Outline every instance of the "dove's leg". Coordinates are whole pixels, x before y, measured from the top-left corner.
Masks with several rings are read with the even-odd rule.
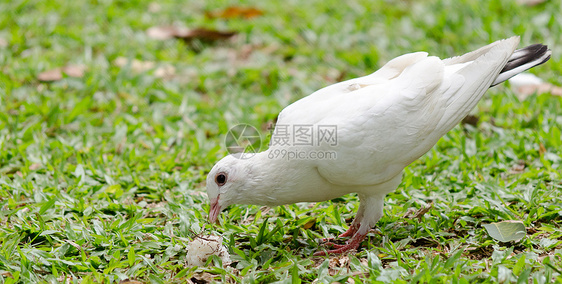
[[[360,205],[355,218],[347,231],[339,235],[340,238],[353,236],[358,230],[360,226],[360,223],[363,218],[364,213],[365,209],[364,202],[360,202]]]
[[[353,236],[357,231],[359,229],[361,220],[363,219],[365,208],[364,202],[360,202],[360,205],[355,217],[352,223],[347,231],[343,233],[338,236],[340,238]],[[335,247],[341,246],[330,242],[335,238],[325,238],[321,240],[324,242],[328,242],[327,245],[331,245]]]
[[[374,227],[378,220],[382,217],[383,213],[384,199],[385,195],[376,195],[370,196],[360,195],[360,211],[363,206],[363,216],[357,216],[355,220],[359,219],[359,227],[353,235],[353,237],[348,241],[346,245],[338,245],[331,243],[327,243],[335,247],[335,249],[326,251],[320,251],[315,253],[314,256],[322,256],[328,254],[337,254],[346,252],[350,250],[357,249],[366,236],[368,231],[373,227]]]

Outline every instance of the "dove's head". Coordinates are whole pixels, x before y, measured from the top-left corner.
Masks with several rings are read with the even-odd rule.
[[[231,204],[241,203],[245,203],[246,190],[252,187],[252,180],[251,172],[252,164],[247,162],[251,159],[242,159],[238,156],[234,155],[228,155],[219,161],[211,170],[207,177],[206,183],[207,191],[210,203],[209,221],[215,223],[220,212]]]

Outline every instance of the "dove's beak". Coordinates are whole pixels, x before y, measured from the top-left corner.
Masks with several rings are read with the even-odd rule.
[[[222,210],[222,209],[219,204],[219,199],[220,195],[213,199],[212,199],[210,203],[209,220],[212,223],[216,223],[218,220],[218,216]]]

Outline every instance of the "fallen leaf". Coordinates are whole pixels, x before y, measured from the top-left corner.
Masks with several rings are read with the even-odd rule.
[[[517,3],[521,5],[531,6],[535,6],[543,3],[547,1],[545,0],[518,0]]]
[[[79,78],[83,77],[86,69],[86,67],[85,65],[77,64],[70,64],[72,65],[68,65],[62,68],[62,72],[71,77],[75,77]]]
[[[527,96],[531,95],[535,93],[540,94],[544,93],[548,93],[548,92],[556,96],[562,96],[562,87],[561,87],[548,83],[547,82],[536,85],[528,85],[519,87],[516,91],[521,94]]]
[[[519,174],[524,172],[526,167],[526,166],[525,162],[521,160],[517,164],[513,165],[509,172],[511,174]]]
[[[131,60],[124,57],[118,57],[113,61],[114,65],[118,66],[118,67],[122,68],[130,64],[130,68],[133,72],[138,73],[144,72],[149,70],[155,67],[155,63],[150,61],[142,61],[137,59],[133,59]]]
[[[337,274],[338,273],[338,269],[336,268],[347,267],[349,264],[349,257],[346,255],[342,255],[340,256],[335,256],[330,258],[328,266],[329,268],[329,275],[333,276]]]
[[[38,169],[41,168],[41,165],[37,163],[35,163],[31,165],[30,164],[29,169],[33,171]]]
[[[75,248],[79,251],[83,250],[82,249],[82,247],[76,243],[69,240],[66,240],[66,242]]]
[[[477,126],[479,119],[479,117],[478,116],[469,114],[469,115],[466,116],[462,121],[463,124],[469,124],[467,125]]]
[[[439,247],[439,242],[436,241],[430,238],[422,237],[414,240],[413,239],[411,243],[409,244],[415,247]]]
[[[37,75],[37,79],[44,82],[57,81],[63,79],[63,73],[71,77],[79,77],[77,78],[83,77],[87,66],[81,65],[75,65],[71,64],[63,67],[56,68],[42,72]]]
[[[546,93],[550,93],[557,96],[562,96],[562,87],[558,86],[545,82],[540,78],[530,73],[521,73],[509,79],[509,81],[514,91],[519,99],[522,100],[526,99],[529,96],[536,93],[539,94]]]
[[[0,276],[6,277],[9,278],[13,278],[12,274],[10,272],[6,271],[2,271],[1,273],[0,271]]]
[[[61,68],[56,68],[54,69],[53,69],[42,72],[37,75],[37,79],[44,82],[55,81],[61,80],[63,77],[62,71]]]
[[[539,152],[540,156],[543,156],[547,151],[545,147],[542,143],[539,143]]]
[[[149,28],[146,33],[151,38],[159,40],[166,40],[172,38],[178,38],[188,42],[197,39],[204,41],[214,41],[227,39],[235,35],[237,33],[233,31],[221,31],[210,29],[204,28],[200,28],[190,29],[181,27],[169,26],[158,26]]]
[[[263,15],[262,11],[256,8],[252,7],[244,7],[232,6],[222,10],[210,12],[207,12],[206,15],[209,18],[222,18],[224,19],[241,18],[249,19]]]
[[[127,279],[125,280],[123,280],[118,283],[120,284],[142,284],[144,283],[139,281]]]
[[[178,28],[173,26],[156,26],[158,27],[153,27],[149,28],[146,32],[149,37],[155,39],[159,40],[163,40],[170,39],[174,37],[178,31]]]
[[[316,219],[311,219],[311,220],[304,224],[303,227],[304,230],[307,230],[313,227],[316,223]]]
[[[72,276],[62,275],[58,277],[57,280],[60,283],[72,283],[73,276],[72,278]]]
[[[433,209],[433,202],[431,202],[431,203],[424,207],[418,210],[419,211],[415,214],[414,218],[418,219],[418,221],[421,221],[421,219],[432,207]]]
[[[521,239],[526,236],[526,229],[524,224],[520,221],[503,221],[498,223],[484,224],[483,226],[492,238],[501,242],[517,241]]]
[[[175,74],[175,69],[173,66],[169,65],[162,65],[164,66],[159,66],[154,72],[154,76],[158,78],[164,78],[168,79],[173,77]]]
[[[161,7],[159,3],[155,2],[151,2],[148,7],[148,11],[152,13],[156,13],[160,11],[161,9]]]
[[[481,260],[486,258],[490,258],[494,250],[491,245],[490,246],[478,247],[471,246],[465,249],[466,252],[469,259],[474,259]]]
[[[235,35],[237,33],[233,31],[220,31],[211,29],[203,28],[197,28],[182,32],[178,32],[174,37],[182,39],[185,41],[191,41],[195,39],[206,41],[214,41],[227,39]]]
[[[339,263],[340,267],[344,267],[348,265],[349,261],[349,257],[345,255],[343,256],[339,259]]]
[[[206,272],[202,272],[200,273],[196,273],[193,277],[189,279],[192,283],[201,284],[210,283],[214,283],[216,282],[215,277],[216,279],[216,276],[210,273]]]
[[[151,61],[143,61],[136,59],[131,60],[124,57],[117,57],[113,62],[114,65],[121,68],[128,66],[130,66],[131,71],[135,73],[140,73],[148,71],[155,68],[154,72],[154,76],[158,78],[162,78],[169,79],[175,76],[176,69],[172,65],[166,64],[161,65],[157,67],[156,63]]]

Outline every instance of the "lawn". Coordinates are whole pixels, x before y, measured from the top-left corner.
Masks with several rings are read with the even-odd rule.
[[[374,72],[387,61],[404,53],[423,50],[443,58],[461,54],[499,39],[520,35],[522,44],[547,43],[554,53],[550,61],[530,71],[549,83],[561,85],[562,23],[560,0],[530,6],[507,0],[370,1],[298,0],[242,2],[223,0],[196,1],[14,0],[0,2],[0,283],[128,283],[198,283],[221,282],[268,283],[272,282],[469,283],[476,282],[531,283],[562,282],[562,97],[546,92],[519,100],[509,83],[491,89],[473,112],[472,120],[455,127],[432,150],[407,168],[400,188],[386,197],[385,214],[357,252],[339,256],[312,257],[322,237],[334,237],[346,230],[358,207],[358,197],[351,195],[316,204],[305,203],[273,208],[254,206],[232,206],[220,215],[221,226],[207,222],[209,204],[205,189],[206,175],[215,162],[227,154],[223,139],[229,128],[244,122],[261,130],[266,148],[268,129],[285,106],[326,85]],[[233,261],[227,266],[213,256],[204,267],[189,267],[186,262],[187,246],[195,237],[221,235]],[[523,221],[527,235],[519,241],[497,242],[482,225],[506,220]],[[157,27],[203,28],[221,32],[167,39]],[[148,31],[160,31],[159,39]]]

